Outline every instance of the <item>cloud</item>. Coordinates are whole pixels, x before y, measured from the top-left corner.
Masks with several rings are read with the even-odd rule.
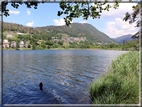
[[[27,14],[30,15],[30,11],[27,11]]]
[[[32,27],[34,23],[34,21],[27,23],[27,26]]]
[[[108,11],[103,11],[101,15],[101,18],[104,19],[108,19],[121,18],[123,19],[125,17],[125,13],[127,12],[132,13],[132,6],[136,5],[136,3],[121,3],[120,2],[119,7],[118,9],[110,8],[110,10]],[[111,6],[115,3],[106,3],[109,4]]]
[[[17,11],[9,10],[9,13],[14,14],[19,14],[21,12]]]
[[[61,26],[65,25],[65,22],[63,18],[62,18],[59,20],[55,19],[53,20],[56,26]],[[73,23],[73,22],[74,21],[70,22]]]
[[[84,23],[87,23],[85,20],[83,21],[78,22],[82,24]]]
[[[132,13],[132,6],[134,6],[138,3],[119,3],[119,8],[118,9],[110,8],[109,11],[102,11],[101,15],[101,19],[112,19],[120,17],[118,18],[124,18],[125,17],[125,13],[127,12]],[[113,4],[115,3],[107,3],[101,7],[103,7],[103,8],[107,6],[109,4],[111,6],[115,5]],[[93,6],[95,6],[93,2],[92,5]]]
[[[124,21],[120,18],[116,18],[115,21],[109,21],[105,23],[107,27],[106,26],[105,32],[110,38],[114,38],[119,37],[123,35],[130,34],[135,34],[138,30],[139,29],[135,27],[134,28],[135,24],[136,23],[130,24],[129,23]]]

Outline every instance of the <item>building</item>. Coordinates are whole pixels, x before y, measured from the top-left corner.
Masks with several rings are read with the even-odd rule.
[[[9,48],[9,43],[7,39],[4,39],[3,42],[3,48]]]
[[[26,41],[25,47],[28,48],[28,44],[30,44],[30,41]]]
[[[7,37],[12,37],[12,35],[7,34],[6,38]]]
[[[35,43],[38,45],[40,45],[40,42]]]
[[[11,47],[16,47],[16,42],[14,41],[11,42]]]
[[[24,42],[21,40],[19,44],[20,48],[23,48],[24,46]]]
[[[25,33],[24,33],[18,33],[16,34],[25,35]]]
[[[11,31],[11,28],[7,29],[10,31]]]

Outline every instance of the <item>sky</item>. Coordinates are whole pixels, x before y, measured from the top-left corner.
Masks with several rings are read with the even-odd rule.
[[[10,16],[6,17],[3,14],[3,21],[5,22],[21,24],[25,26],[35,27],[52,26],[61,26],[65,25],[64,19],[63,19],[65,15],[60,16],[57,16],[58,11],[62,11],[61,10],[59,6],[59,3],[40,3],[37,8],[38,9],[31,8],[27,8],[26,5],[20,5],[18,9],[13,8],[10,3],[9,3],[7,7],[9,10],[9,12]],[[129,34],[135,34],[138,30],[139,29],[134,26],[137,24],[130,24],[127,22],[123,21],[123,19],[125,15],[126,12],[132,13],[132,6],[136,5],[136,3],[120,3],[119,8],[120,9],[110,9],[109,13],[108,11],[106,11],[102,12],[101,17],[100,19],[93,19],[89,17],[89,19],[84,21],[82,17],[73,19],[73,23],[83,23],[81,24],[87,23],[92,25],[100,31],[106,34],[111,38],[114,38]],[[113,5],[113,3],[108,3],[111,5]],[[90,5],[94,5],[92,2]]]

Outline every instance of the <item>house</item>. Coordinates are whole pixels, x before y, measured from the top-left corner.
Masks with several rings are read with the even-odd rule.
[[[3,42],[3,48],[9,48],[9,43],[7,39],[4,39]]]
[[[38,45],[40,45],[40,42],[35,43]]]
[[[25,35],[25,33],[24,33],[18,33],[16,34]]]
[[[102,45],[102,43],[97,42],[98,45]]]
[[[7,37],[12,37],[12,35],[7,34],[6,38]]]
[[[28,44],[30,44],[30,41],[26,41],[25,47],[28,48]]]
[[[11,47],[16,47],[16,42],[14,41],[11,42]]]
[[[19,44],[20,48],[23,48],[24,46],[24,42],[21,40]]]

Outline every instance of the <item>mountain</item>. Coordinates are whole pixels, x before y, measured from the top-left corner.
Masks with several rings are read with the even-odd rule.
[[[129,35],[124,35],[120,37],[115,38],[111,38],[118,43],[123,43],[123,41],[131,41],[136,39],[130,38],[134,35],[130,34],[127,34]]]
[[[91,25],[86,23],[83,24],[79,23],[73,23],[69,26],[71,27],[67,27],[66,25],[62,26],[54,26],[38,27],[34,29],[38,29],[44,32],[53,32],[66,34],[70,36],[71,37],[86,37],[86,39],[92,42],[94,41],[98,42],[96,41],[104,43],[107,42],[105,43],[109,43],[116,42],[114,41],[105,34],[101,32]]]
[[[95,42],[108,43],[115,43],[115,41],[113,40],[108,36],[102,32],[98,30],[93,26],[89,24],[85,23],[84,24],[78,23],[73,23],[69,26],[63,25],[65,26],[50,26],[40,27],[36,27],[34,28],[21,25],[13,23],[9,23],[3,22],[3,31],[8,31],[10,29],[12,31],[16,32],[18,31],[22,33],[37,34],[42,34],[40,35],[44,34],[48,36],[61,38],[62,36],[69,37],[86,37],[87,40],[93,43]]]

